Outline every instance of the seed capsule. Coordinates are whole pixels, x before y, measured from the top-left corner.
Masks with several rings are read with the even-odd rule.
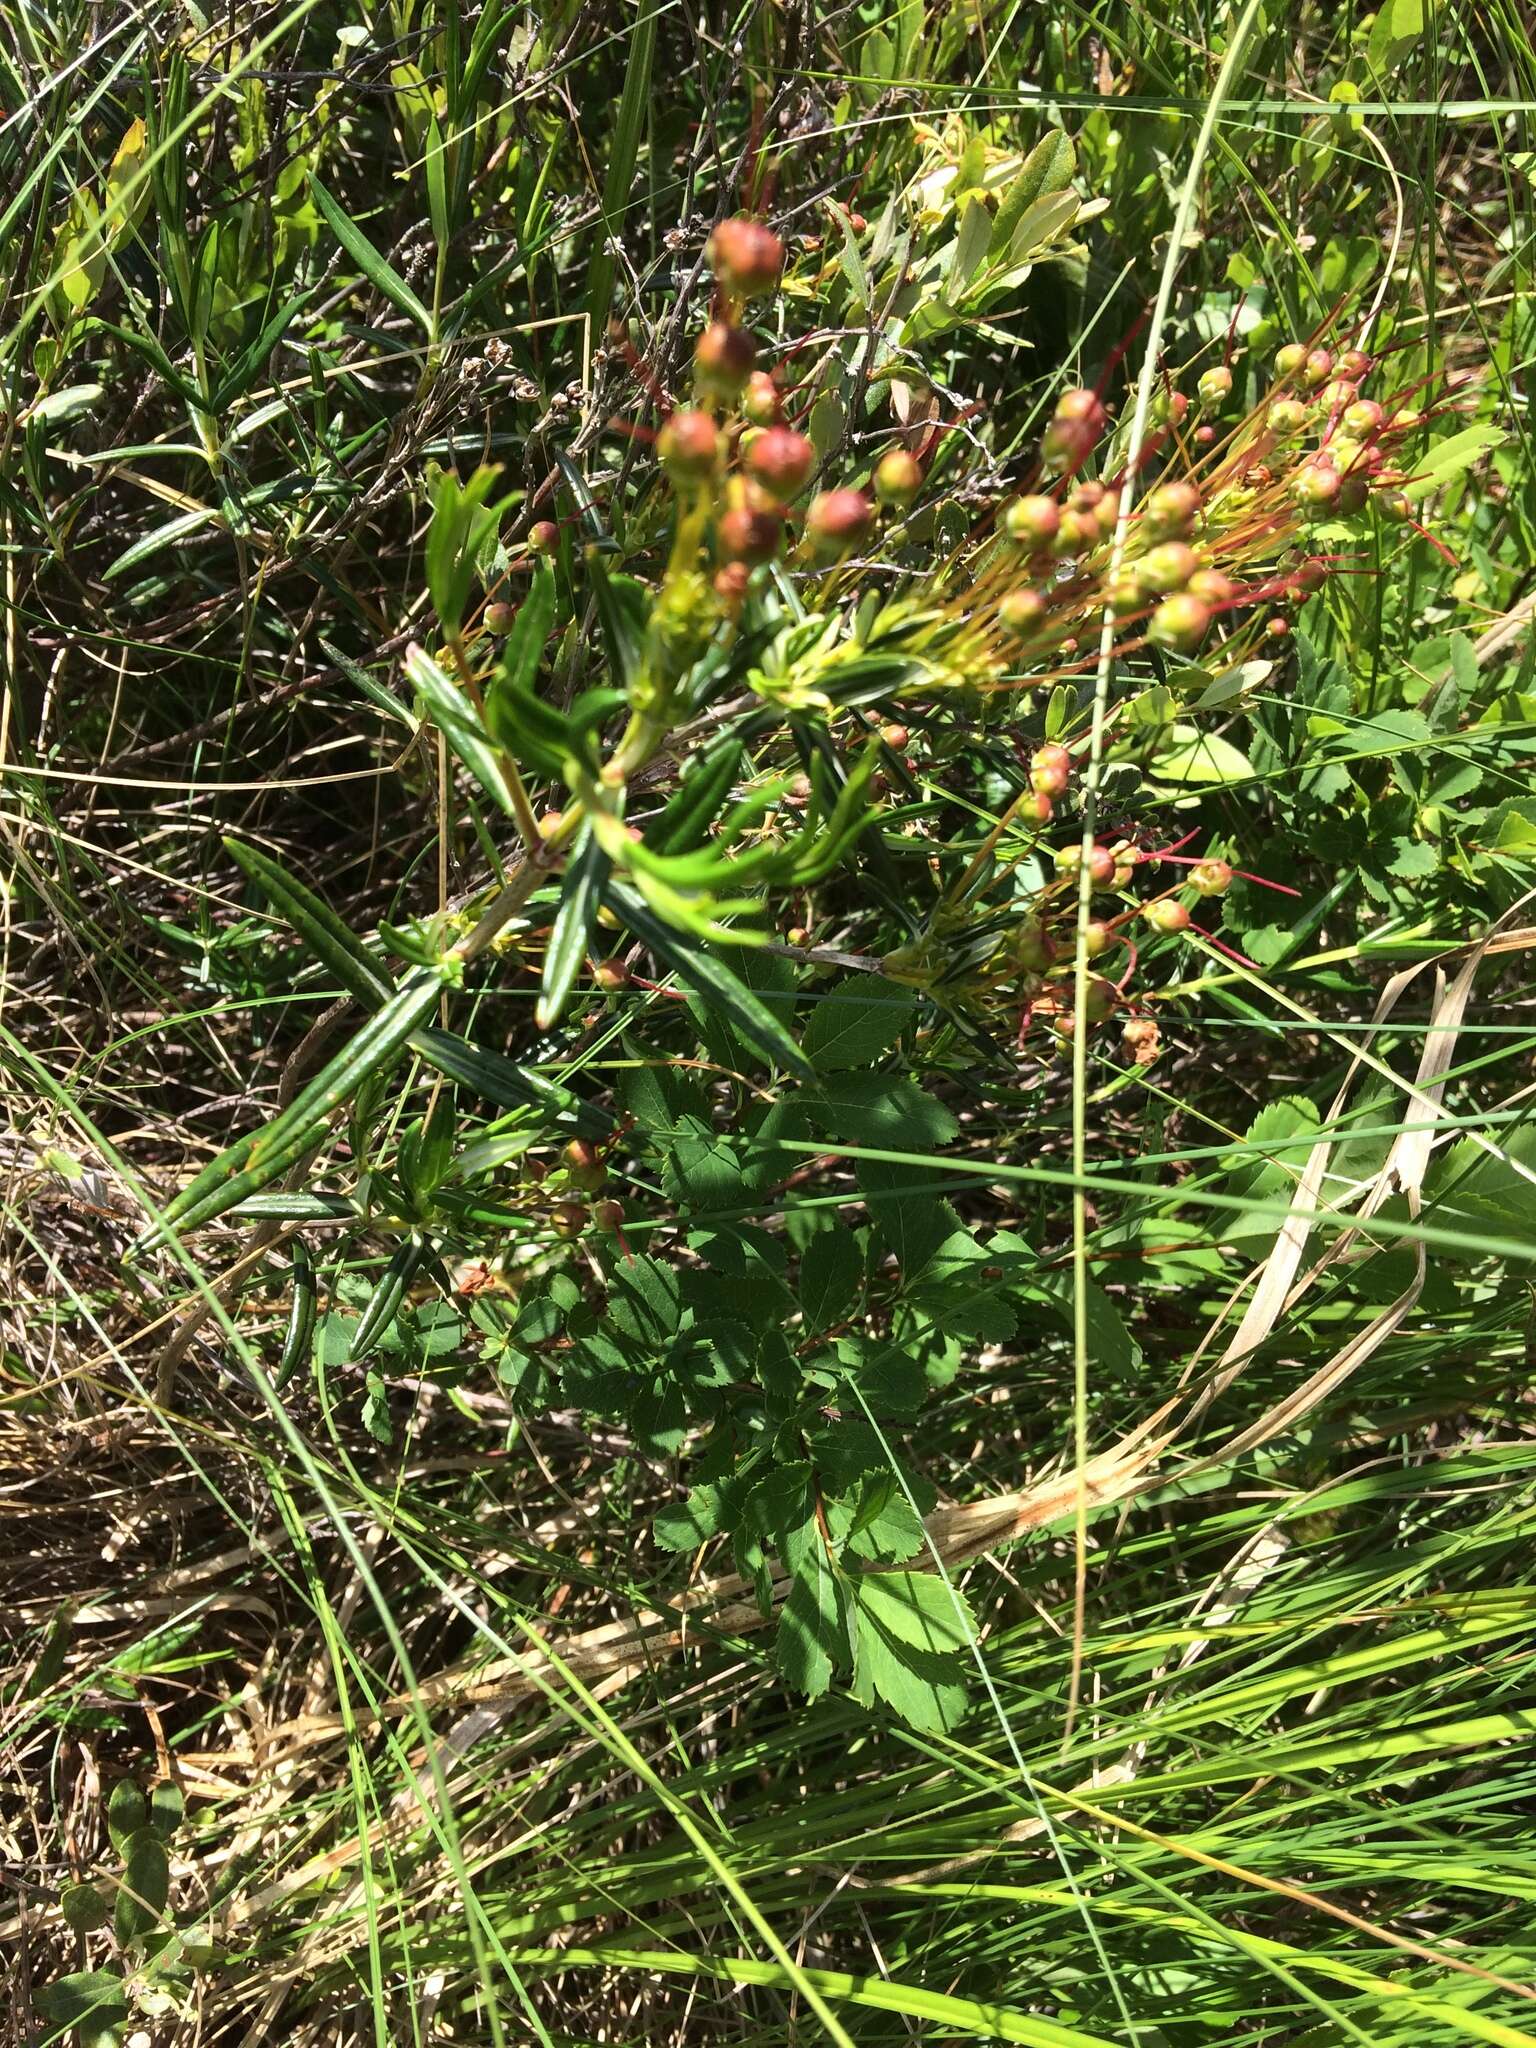
[[[1278,399],[1268,407],[1266,421],[1270,431],[1282,438],[1288,438],[1300,432],[1306,425],[1309,415],[1307,406],[1297,399]]]
[[[718,282],[727,293],[742,300],[759,297],[773,290],[779,282],[785,251],[780,237],[763,224],[741,215],[719,222],[706,245],[706,258]]]
[[[820,493],[812,500],[805,518],[805,536],[813,551],[824,558],[840,554],[858,545],[867,538],[874,524],[874,507],[861,492],[849,488]]]
[[[809,439],[786,426],[770,426],[755,437],[746,455],[746,463],[751,474],[777,497],[790,499],[805,485],[815,467],[816,451]]]
[[[1191,483],[1173,480],[1150,492],[1142,508],[1142,516],[1147,532],[1159,537],[1181,537],[1189,531],[1201,505],[1200,493]]]
[[[1334,366],[1333,357],[1327,349],[1317,348],[1307,352],[1302,371],[1303,382],[1311,389],[1316,389],[1326,383],[1332,374]]]
[[[1233,871],[1226,861],[1214,857],[1200,862],[1189,872],[1189,882],[1202,897],[1208,898],[1223,895],[1230,886],[1233,879]]]
[[[525,541],[526,549],[533,554],[543,556],[553,553],[559,546],[559,529],[555,522],[548,520],[536,521],[529,529]]]
[[[1186,654],[1196,652],[1210,628],[1212,615],[1209,605],[1188,591],[1182,591],[1163,599],[1154,613],[1149,628],[1149,637],[1156,644],[1174,652]]]
[[[509,603],[498,601],[486,605],[483,615],[483,623],[487,631],[498,636],[506,634],[511,628],[516,616],[514,607]]]
[[[892,449],[885,454],[875,468],[873,482],[875,496],[881,505],[894,509],[905,510],[915,501],[922,487],[923,472],[915,457],[905,449]]]
[[[756,352],[752,336],[743,328],[716,321],[705,327],[696,346],[694,362],[697,389],[708,404],[727,404],[742,394],[754,369]]]
[[[1030,783],[1035,792],[1055,798],[1064,794],[1070,783],[1072,768],[1071,756],[1067,749],[1059,744],[1052,743],[1041,747],[1032,754],[1030,764]]]
[[[701,481],[713,473],[719,455],[719,434],[714,422],[707,413],[695,409],[675,412],[662,428],[657,439],[657,454],[668,475],[677,481]]]
[[[1145,905],[1143,915],[1156,931],[1169,934],[1181,933],[1188,928],[1191,922],[1190,913],[1186,906],[1174,898],[1164,898]]]
[[[1231,603],[1235,596],[1237,587],[1225,573],[1213,568],[1200,568],[1191,575],[1186,586],[1189,592],[1213,607],[1223,606]]]
[[[1021,545],[1036,550],[1047,549],[1056,537],[1061,521],[1061,509],[1056,500],[1048,496],[1037,494],[1018,498],[1007,506],[1004,513],[1004,527],[1009,537]]]
[[[1304,369],[1308,352],[1304,343],[1292,342],[1282,346],[1275,355],[1274,366],[1277,376],[1287,378],[1294,376]]]
[[[1233,387],[1233,377],[1230,369],[1219,365],[1210,367],[1201,374],[1197,383],[1197,392],[1202,403],[1209,405],[1220,405],[1230,394]]]
[[[749,566],[758,566],[771,560],[778,548],[782,527],[782,517],[778,512],[761,506],[741,504],[732,507],[723,514],[717,525],[717,536],[721,552],[728,560]]]
[[[1009,592],[1001,601],[998,608],[998,620],[1004,630],[1017,638],[1026,639],[1038,633],[1045,626],[1049,609],[1046,598],[1038,591],[1028,587]]]
[[[1183,541],[1166,541],[1152,548],[1133,568],[1138,585],[1143,591],[1165,596],[1184,588],[1201,565],[1193,548]]]
[[[1340,489],[1340,477],[1332,461],[1315,458],[1298,468],[1292,482],[1292,491],[1299,504],[1306,510],[1325,510],[1337,502]]]

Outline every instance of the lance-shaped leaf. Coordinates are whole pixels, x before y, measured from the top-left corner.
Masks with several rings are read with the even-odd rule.
[[[224,847],[249,879],[256,883],[342,987],[370,1009],[376,1009],[395,992],[390,976],[357,937],[324,901],[263,851],[226,837]]]
[[[384,297],[418,323],[427,334],[432,333],[432,317],[418,297],[320,182],[311,175],[309,179],[310,191],[319,209],[339,241],[367,278]]]
[[[413,644],[407,652],[404,667],[432,718],[442,732],[450,748],[471,771],[485,791],[506,815],[517,816],[501,755],[470,698],[420,646]]]
[[[619,918],[696,996],[705,1007],[719,1012],[771,1062],[807,1079],[813,1071],[797,1044],[764,1003],[720,958],[704,950],[698,941],[664,923],[633,890],[611,879],[604,891],[605,900]]]
[[[544,958],[540,999],[536,1011],[536,1022],[542,1030],[560,1017],[589,949],[601,900],[601,889],[609,875],[611,862],[589,830],[566,865],[561,900]]]
[[[443,974],[426,969],[407,980],[282,1114],[262,1129],[239,1140],[203,1169],[168,1205],[161,1223],[140,1242],[143,1250],[162,1243],[170,1231],[186,1232],[216,1219],[280,1177],[319,1141],[332,1115],[371,1076],[390,1066],[442,994]]]

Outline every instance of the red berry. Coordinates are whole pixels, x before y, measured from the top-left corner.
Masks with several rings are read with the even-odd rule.
[[[816,450],[808,438],[785,426],[771,426],[754,437],[746,455],[746,464],[752,475],[779,498],[793,497],[806,483],[816,463]]]
[[[742,299],[755,298],[773,290],[778,285],[784,258],[784,247],[781,238],[763,224],[741,215],[719,222],[706,245],[706,257],[718,282],[729,295]]]
[[[684,410],[673,413],[657,437],[657,452],[663,466],[675,481],[698,481],[707,478],[713,473],[719,454],[719,435],[714,422],[707,413],[696,410]]]
[[[837,555],[860,544],[870,533],[874,520],[874,507],[861,492],[850,489],[838,489],[817,494],[806,513],[805,536],[813,551],[824,558]]]
[[[884,745],[894,752],[904,753],[910,742],[909,730],[903,725],[891,723],[880,726],[879,735]]]
[[[750,588],[751,570],[746,561],[732,560],[724,563],[716,571],[712,579],[712,587],[723,605],[733,610],[743,602]]]

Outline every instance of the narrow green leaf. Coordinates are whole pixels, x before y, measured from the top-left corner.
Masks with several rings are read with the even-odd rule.
[[[547,560],[538,562],[529,590],[517,612],[503,648],[498,666],[500,672],[516,689],[532,691],[545,647],[555,622],[557,607],[555,579],[551,564]]]
[[[764,1003],[715,955],[705,951],[695,939],[662,922],[633,890],[611,879],[604,889],[604,899],[626,925],[706,1006],[717,1010],[733,1024],[737,1031],[772,1062],[806,1079],[814,1071],[793,1039]]]
[[[418,323],[427,335],[432,333],[432,317],[417,296],[320,182],[311,172],[308,180],[311,193],[320,211],[343,247],[378,291],[395,306]]]
[[[589,265],[586,307],[590,333],[595,343],[606,334],[616,266],[611,242],[621,235],[642,136],[650,111],[652,70],[661,10],[652,6],[641,12],[630,37],[624,88],[612,134],[612,141],[602,198],[602,219],[594,233],[594,252]]]
[[[267,853],[227,837],[223,842],[228,853],[249,879],[256,883],[342,987],[373,1011],[394,994],[394,983],[379,962],[325,902]]]
[[[605,1135],[612,1127],[612,1117],[565,1088],[489,1049],[478,1047],[458,1035],[438,1027],[427,1027],[413,1034],[411,1048],[437,1070],[504,1109],[537,1108],[550,1113],[557,1121],[566,1120],[579,1135]]]
[[[374,1350],[395,1322],[410,1285],[427,1254],[427,1247],[421,1239],[413,1236],[397,1246],[355,1329],[350,1349],[350,1363],[361,1363]]]
[[[611,862],[588,831],[565,870],[561,900],[544,958],[540,998],[536,1010],[537,1027],[545,1029],[562,1014],[577,977],[587,957],[601,901],[601,891],[610,873]]]
[[[141,1250],[160,1244],[170,1230],[187,1231],[211,1222],[280,1177],[320,1139],[331,1116],[370,1076],[388,1069],[422,1020],[440,999],[444,979],[438,971],[424,970],[408,980],[285,1111],[262,1130],[242,1138],[201,1171],[167,1206],[163,1222],[141,1240]]]
[[[468,767],[487,794],[507,816],[517,815],[500,754],[469,697],[421,647],[413,643],[406,653],[405,670],[453,752]]]

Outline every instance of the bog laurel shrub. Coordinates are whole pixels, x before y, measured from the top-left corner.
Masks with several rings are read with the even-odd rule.
[[[1044,1115],[1062,1045],[1090,1031],[1094,1064],[1129,1087],[1152,1062],[1191,942],[1244,955],[1216,926],[1241,880],[1240,940],[1263,888],[1208,831],[1198,793],[1254,773],[1222,731],[1262,694],[1326,713],[1338,682],[1292,627],[1325,581],[1414,524],[1429,399],[1343,331],[1286,341],[1263,376],[1230,339],[1159,383],[1140,447],[1101,391],[1066,389],[1005,490],[984,469],[921,365],[936,336],[970,318],[1072,228],[1071,151],[1057,135],[950,221],[954,237],[913,273],[890,216],[783,294],[784,244],[763,221],[724,219],[707,243],[714,298],[695,340],[690,391],[660,406],[654,472],[619,565],[577,477],[556,518],[504,493],[497,470],[432,475],[424,568],[435,628],[403,661],[420,717],[474,789],[488,873],[465,907],[361,935],[257,846],[231,843],[232,857],[367,1019],[270,1125],[234,1145],[173,1198],[163,1228],[187,1236],[229,1215],[336,1224],[389,1251],[381,1278],[317,1308],[302,1228],[293,1239],[295,1308],[280,1379],[310,1354],[363,1371],[368,1426],[392,1434],[391,1372],[461,1349],[467,1336],[522,1409],[551,1403],[622,1423],[642,1453],[685,1457],[685,1488],[653,1525],[660,1546],[688,1554],[720,1537],[777,1621],[777,1664],[789,1685],[815,1695],[839,1677],[919,1725],[952,1726],[962,1709],[972,1618],[924,1546],[933,1490],[906,1449],[926,1398],[1030,1316],[1066,1327],[1072,1292],[1017,1229],[960,1217],[942,1172],[974,1074],[1031,1076]],[[897,336],[864,363],[863,417],[886,423],[854,437],[843,350],[822,343],[823,314],[891,292]],[[531,1031],[509,1050],[477,1026],[483,992],[538,979]],[[302,1170],[343,1108],[351,1158],[313,1187]],[[580,1079],[595,1044],[619,1061],[612,1101]],[[1271,753],[1294,762],[1309,740],[1262,712]],[[1110,1300],[1093,1293],[1098,1338],[1129,1345]],[[942,213],[943,149],[922,193]]]

